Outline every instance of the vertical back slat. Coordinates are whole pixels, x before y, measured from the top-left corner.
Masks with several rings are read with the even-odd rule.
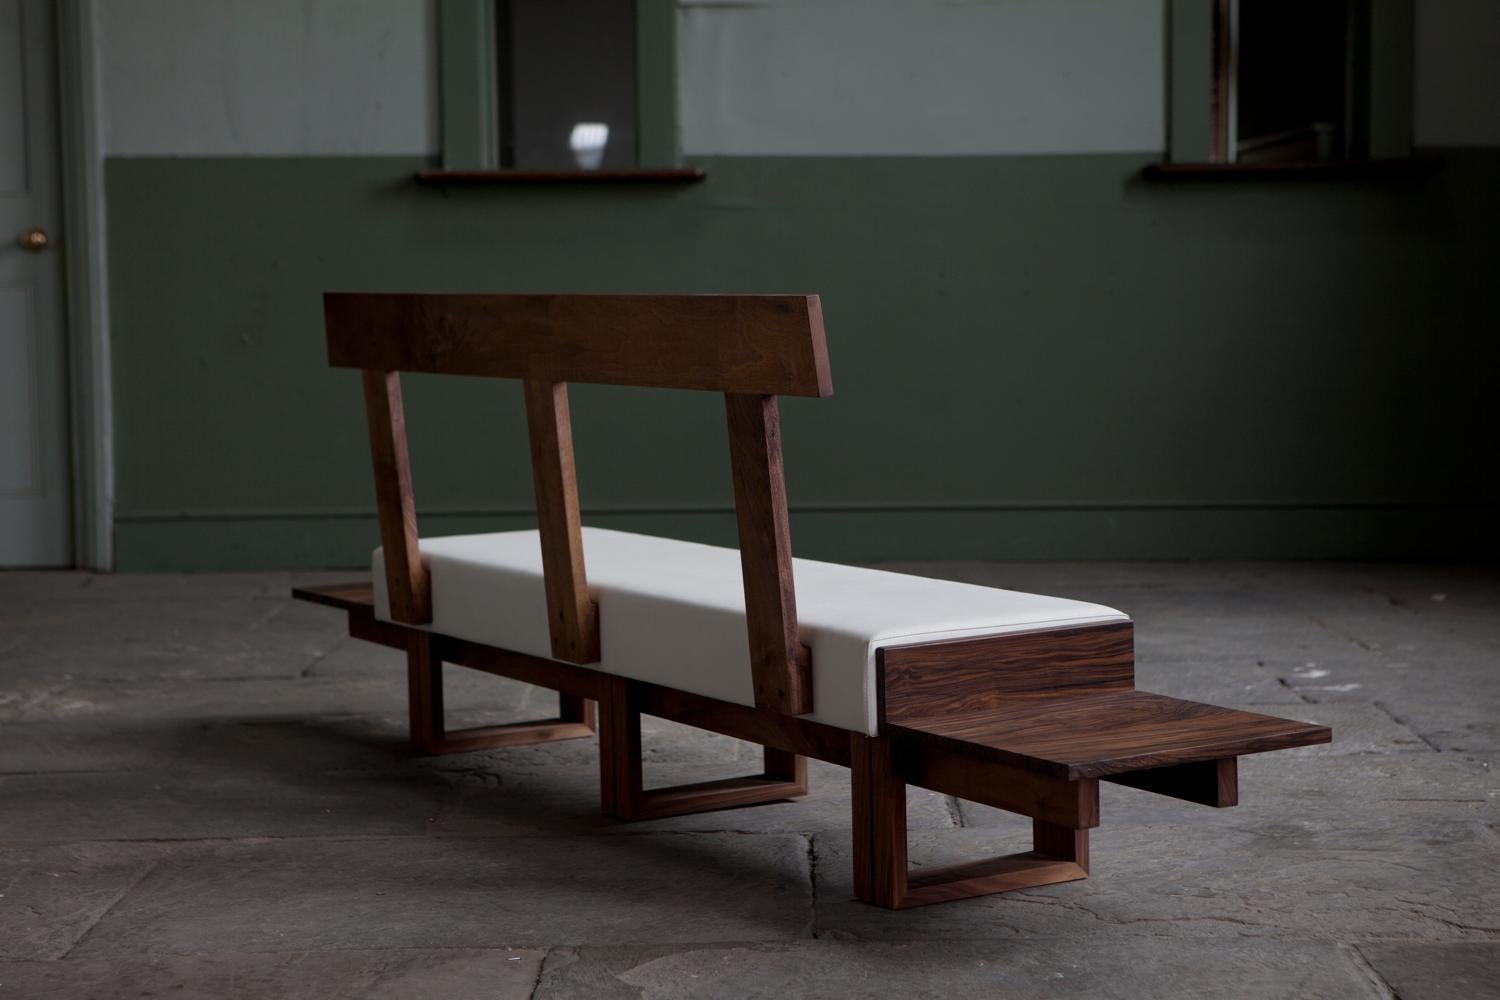
[[[755,700],[757,706],[796,716],[812,711],[811,668],[798,636],[790,539],[777,400],[775,396],[726,393],[726,405]]]
[[[598,610],[588,594],[583,550],[579,504],[566,383],[526,380],[524,384],[552,650],[555,658],[575,663],[594,663],[599,659]]]
[[[427,570],[421,561],[399,376],[397,372],[363,370],[362,374],[382,542],[392,619],[409,624],[423,624],[431,621],[430,581]]]

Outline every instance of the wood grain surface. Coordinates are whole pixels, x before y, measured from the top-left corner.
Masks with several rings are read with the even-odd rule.
[[[972,756],[978,756],[1072,780],[1329,742],[1332,733],[1324,726],[1236,710],[1139,691],[1017,696],[1004,707],[980,712],[907,719],[890,727],[891,734]]]
[[[335,367],[505,377],[551,382],[577,382],[759,394],[830,396],[832,387],[819,298],[807,295],[563,295],[330,293],[323,296],[329,363]]]
[[[1096,691],[1133,689],[1134,681],[1133,624],[1127,621],[1094,625],[1061,627],[886,648],[878,650],[882,717],[887,721],[986,711],[1004,707],[1016,693],[1085,689]]]
[[[599,659],[598,609],[588,592],[570,414],[566,383],[524,382],[524,396],[526,408],[552,656],[573,663],[593,663]]]
[[[799,641],[792,564],[792,556],[777,399],[773,396],[726,394],[726,410],[754,695],[755,705],[790,715],[805,715],[813,710],[811,654]]]
[[[367,420],[391,617],[400,623],[421,624],[431,621],[430,577],[420,555],[418,530],[399,377],[397,371],[362,371]]]

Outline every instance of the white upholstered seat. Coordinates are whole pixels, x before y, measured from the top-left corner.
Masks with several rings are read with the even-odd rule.
[[[600,613],[601,660],[597,669],[735,703],[753,705],[740,559],[738,550],[588,527],[582,533],[588,583]],[[795,592],[801,641],[812,649],[814,720],[871,735],[876,733],[875,651],[881,647],[1054,626],[1126,620],[1127,615],[1100,605],[857,567],[794,559]],[[531,530],[421,539],[420,548],[431,575],[433,631],[538,656],[551,657],[539,535]],[[382,552],[376,549],[373,568],[377,617],[390,621]]]

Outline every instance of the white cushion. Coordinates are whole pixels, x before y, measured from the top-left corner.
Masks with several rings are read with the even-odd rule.
[[[744,705],[754,705],[739,550],[585,526],[583,537],[588,586],[600,613],[601,660],[595,669]],[[1128,620],[1122,613],[1100,605],[857,567],[793,559],[800,638],[812,650],[814,709],[809,719],[874,736],[877,732],[875,651],[881,647],[1065,625]],[[419,546],[432,578],[433,631],[550,659],[550,643],[538,531],[531,530],[422,539]],[[382,552],[377,548],[373,562],[377,618],[390,621]]]

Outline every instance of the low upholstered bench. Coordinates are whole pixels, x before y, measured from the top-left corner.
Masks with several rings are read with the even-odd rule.
[[[1135,690],[1132,622],[1118,610],[1079,601],[791,558],[776,396],[832,394],[819,300],[804,296],[328,295],[324,301],[330,363],[362,370],[381,528],[371,582],[298,589],[295,596],[346,610],[351,634],[407,653],[411,740],[430,755],[599,735],[603,810],[627,821],[780,801],[806,794],[808,756],[851,768],[855,891],[863,900],[892,909],[1083,878],[1088,873],[1088,830],[1098,824],[1101,779],[1219,808],[1236,804],[1238,756],[1329,741],[1329,729]],[[566,388],[569,381],[724,392],[740,547],[733,549],[581,526]],[[397,373],[404,371],[509,377],[524,381],[539,524],[534,530],[419,539]],[[1033,851],[941,869],[906,870],[906,784],[1010,810],[1033,819]],[[647,791],[641,781],[640,715],[654,715],[763,745],[763,774]],[[559,691],[557,718],[459,731],[444,726],[441,669],[448,662]]]

